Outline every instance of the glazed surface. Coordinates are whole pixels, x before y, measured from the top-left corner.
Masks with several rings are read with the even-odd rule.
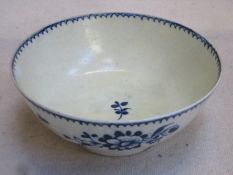
[[[215,60],[208,49],[205,48],[202,43],[183,31],[160,23],[134,18],[113,17],[109,18],[88,19],[74,23],[69,23],[53,30],[49,30],[47,34],[39,37],[22,52],[16,66],[15,73],[17,83],[21,90],[32,100],[55,111],[88,119],[116,121],[117,120],[135,120],[142,119],[173,112],[192,104],[207,94],[213,87],[218,79],[218,68]]]

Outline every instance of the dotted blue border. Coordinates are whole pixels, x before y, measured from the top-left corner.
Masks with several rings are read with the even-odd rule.
[[[107,18],[119,17],[124,18],[136,18],[142,20],[152,21],[160,24],[166,26],[185,32],[193,38],[201,42],[206,49],[210,51],[211,54],[215,59],[218,69],[218,75],[220,78],[221,70],[221,63],[217,52],[211,44],[202,36],[191,29],[175,22],[160,18],[146,15],[130,13],[101,13],[97,14],[92,14],[76,17],[71,18],[59,21],[43,28],[37,32],[32,35],[21,44],[14,54],[11,67],[14,80],[16,81],[15,76],[15,69],[17,61],[25,48],[31,44],[38,38],[50,32],[59,27],[65,26],[69,23],[76,23],[80,21],[96,19]],[[115,126],[117,127],[122,126],[139,126],[143,124],[148,125],[146,124],[166,121],[171,118],[175,118],[184,114],[192,110],[197,107],[204,102],[207,98],[204,99],[192,107],[169,116],[161,118],[156,119],[152,119],[148,121],[142,121],[140,122],[134,121],[131,123],[118,123],[98,122],[94,122],[76,119],[70,118],[60,114],[52,112],[44,108],[28,98],[21,92],[29,102],[39,109],[57,118],[64,119],[68,122],[77,122],[81,125],[85,124],[88,125],[90,124],[96,126],[110,126],[108,127]]]

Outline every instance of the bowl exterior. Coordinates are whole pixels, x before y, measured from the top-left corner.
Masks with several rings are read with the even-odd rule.
[[[69,117],[64,115],[56,114],[33,103],[29,101],[26,101],[39,120],[54,132],[58,135],[67,140],[76,143],[90,151],[98,154],[112,156],[124,156],[134,154],[142,151],[172,136],[184,128],[196,115],[200,109],[203,103],[199,104],[179,113],[165,117],[148,121],[135,123],[136,122],[120,123],[100,123],[69,118]]]

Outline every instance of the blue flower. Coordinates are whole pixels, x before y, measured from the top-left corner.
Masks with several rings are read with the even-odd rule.
[[[140,144],[144,142],[142,141],[149,136],[147,134],[143,134],[141,131],[137,131],[133,134],[132,135],[131,131],[127,131],[124,133],[120,131],[116,131],[113,136],[106,134],[102,137],[98,139],[100,140],[98,141],[103,142],[103,147],[107,147],[112,150],[127,150],[139,147],[142,145]]]

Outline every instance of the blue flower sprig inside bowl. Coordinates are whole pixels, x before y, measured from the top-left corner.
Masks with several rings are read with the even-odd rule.
[[[47,26],[35,33],[23,42],[17,50],[12,61],[12,71],[15,84],[33,111],[44,124],[57,134],[67,140],[76,143],[93,152],[104,155],[118,156],[129,155],[142,151],[172,136],[184,128],[196,115],[205,101],[213,92],[219,81],[221,70],[221,64],[218,54],[211,44],[203,37],[189,28],[175,22],[147,15],[126,13],[101,13],[76,17],[60,21]]]

